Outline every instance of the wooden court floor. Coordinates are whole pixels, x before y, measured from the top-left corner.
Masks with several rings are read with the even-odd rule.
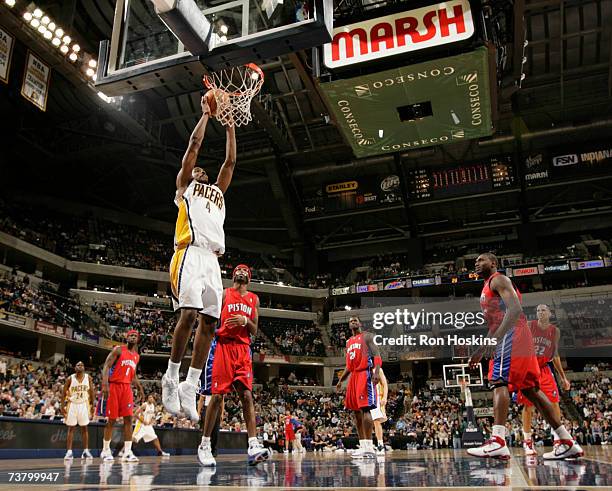
[[[71,465],[66,465],[62,459],[0,460],[0,489],[71,490],[115,489],[136,490],[156,490],[230,488],[238,490],[251,489],[299,489],[318,490],[323,489],[346,490],[381,489],[388,488],[445,490],[492,489],[501,487],[519,489],[612,489],[612,449],[605,447],[586,447],[586,457],[575,461],[543,462],[541,457],[537,459],[526,459],[520,450],[514,450],[514,457],[508,462],[474,459],[462,451],[443,450],[423,451],[395,451],[369,462],[352,460],[349,453],[290,455],[275,455],[272,460],[253,467],[247,467],[245,455],[220,456],[215,470],[200,467],[195,456],[162,457],[143,457],[138,464],[115,463],[105,464],[96,458],[88,462],[75,459]]]

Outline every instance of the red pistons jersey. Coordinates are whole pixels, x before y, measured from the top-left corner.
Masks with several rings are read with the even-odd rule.
[[[346,364],[348,371],[352,372],[357,371],[365,370],[373,366],[373,360],[370,355],[368,347],[365,341],[365,333],[360,333],[354,336],[353,336],[347,341],[346,356]]]
[[[246,326],[231,327],[226,324],[227,320],[236,315],[241,315],[245,316],[251,320],[254,320],[257,310],[258,296],[252,292],[248,292],[243,296],[234,288],[227,288],[225,291],[225,298],[221,313],[221,324],[216,333],[217,338],[225,340],[229,340],[245,344],[250,344],[250,335]]]
[[[485,281],[480,298],[480,303],[490,335],[495,332],[503,320],[506,310],[506,306],[503,300],[497,292],[493,291],[490,287],[490,283],[494,277],[501,275],[499,272],[495,272]],[[518,297],[520,303],[522,303],[522,296],[514,284],[512,284]],[[526,319],[522,313],[518,322],[526,322]]]
[[[131,384],[131,383],[136,372],[136,368],[139,361],[139,354],[135,352],[131,352],[125,345],[121,345],[121,354],[110,370],[109,381],[115,383]]]
[[[539,366],[542,367],[549,363],[555,355],[556,349],[556,337],[557,329],[553,324],[549,324],[545,329],[541,329],[538,325],[538,320],[532,320],[529,325],[534,343],[536,357],[537,357]]]

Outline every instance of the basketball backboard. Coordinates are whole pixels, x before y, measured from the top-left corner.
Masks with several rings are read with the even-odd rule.
[[[198,78],[206,71],[253,62],[260,63],[267,59],[323,44],[331,40],[332,20],[332,0],[235,0],[231,1],[177,0],[117,0],[111,40],[101,42],[96,85],[108,95],[120,95],[157,86],[169,80],[178,80],[190,73]]]
[[[484,384],[482,370],[482,366],[480,363],[474,368],[470,368],[468,364],[458,364],[444,365],[443,370],[445,386],[447,388],[457,388],[461,387],[461,381],[467,381],[467,386],[481,386]]]

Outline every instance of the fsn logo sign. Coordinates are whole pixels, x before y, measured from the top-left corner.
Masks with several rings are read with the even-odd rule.
[[[368,20],[334,29],[332,42],[324,45],[324,62],[327,67],[333,69],[382,58],[469,39],[475,31],[471,8],[468,0],[450,0],[418,9]]]
[[[579,160],[577,154],[567,154],[569,155],[558,156],[553,158],[553,165],[556,167],[560,167],[574,165],[578,164]]]

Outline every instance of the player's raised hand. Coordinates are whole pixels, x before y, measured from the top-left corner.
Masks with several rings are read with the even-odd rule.
[[[562,386],[564,391],[569,391],[571,386],[570,380],[565,377],[562,380]]]
[[[342,391],[342,383],[340,380],[336,385],[335,390],[336,388],[336,393],[341,393]]]
[[[210,116],[211,114],[211,110],[209,105],[205,96],[202,96],[201,99],[201,106],[203,114],[203,115],[207,115]]]

